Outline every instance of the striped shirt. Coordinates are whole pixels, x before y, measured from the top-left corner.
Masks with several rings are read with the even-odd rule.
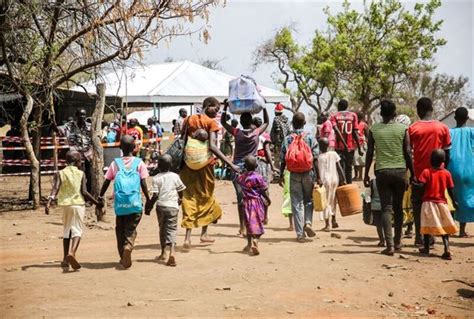
[[[387,169],[393,169],[406,168],[406,163],[404,158],[403,145],[405,134],[407,129],[405,125],[398,123],[390,123],[386,124],[382,123],[375,123],[370,129],[375,142],[376,170]]]

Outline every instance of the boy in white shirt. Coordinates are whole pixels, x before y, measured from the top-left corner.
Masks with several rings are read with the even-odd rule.
[[[166,247],[170,246],[170,254],[167,263],[168,266],[176,267],[176,261],[174,256],[175,252],[178,217],[179,209],[185,187],[178,175],[170,171],[172,164],[172,159],[170,155],[166,154],[160,157],[158,161],[158,168],[160,173],[153,177],[151,192],[153,195],[151,199],[147,204],[145,210],[145,214],[149,215],[155,203],[157,204],[156,210],[158,219],[161,253],[159,260],[166,260]]]

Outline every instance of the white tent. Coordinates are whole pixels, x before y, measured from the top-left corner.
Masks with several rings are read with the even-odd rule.
[[[177,62],[140,66],[132,69],[126,68],[125,72],[121,70],[106,74],[100,81],[106,83],[106,95],[118,95],[123,98],[123,102],[136,103],[178,104],[193,104],[202,103],[203,99],[212,95],[222,102],[228,95],[228,83],[236,77],[187,61]],[[261,93],[269,103],[289,103],[289,96],[279,91],[261,86]],[[82,86],[89,92],[95,92],[95,84],[93,80],[74,88],[74,90],[83,90]]]

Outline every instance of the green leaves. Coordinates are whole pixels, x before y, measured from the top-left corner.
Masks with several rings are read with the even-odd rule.
[[[409,80],[407,75],[422,72],[433,67],[432,60],[439,47],[445,44],[446,40],[436,37],[443,23],[434,19],[434,13],[441,4],[439,0],[432,0],[426,3],[416,3],[412,10],[406,9],[399,0],[383,0],[367,3],[362,12],[352,9],[348,0],[343,3],[342,11],[332,15],[328,7],[324,11],[327,16],[328,30],[316,30],[314,37],[308,47],[295,42],[291,28],[286,27],[277,32],[273,39],[269,41],[271,49],[261,53],[260,60],[269,63],[278,63],[280,73],[284,75],[285,80],[280,83],[284,89],[293,88],[293,93],[302,96],[304,101],[318,112],[330,108],[334,97],[343,92],[356,99],[365,112],[371,113],[380,99],[397,97],[397,89]],[[271,55],[273,59],[263,58]]]

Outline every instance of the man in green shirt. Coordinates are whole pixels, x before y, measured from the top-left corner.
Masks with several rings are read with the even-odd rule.
[[[382,213],[381,221],[385,236],[387,248],[381,252],[390,256],[394,255],[394,251],[402,249],[401,239],[403,219],[403,211],[402,207],[403,197],[406,186],[406,168],[410,170],[411,176],[413,176],[413,166],[410,154],[410,144],[406,126],[393,121],[396,115],[396,105],[391,101],[385,100],[380,103],[381,115],[383,119],[382,123],[376,123],[370,129],[369,134],[367,155],[366,159],[364,183],[366,187],[370,187],[370,182],[369,171],[373,161],[374,149],[376,156],[375,171],[376,183],[381,203]],[[392,219],[394,220],[395,228],[395,236],[393,236],[392,229]]]

